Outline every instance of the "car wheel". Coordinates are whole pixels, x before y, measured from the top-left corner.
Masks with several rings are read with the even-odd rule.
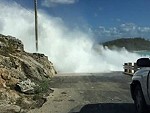
[[[134,100],[135,105],[137,112],[138,113],[146,113],[147,109],[147,106],[143,95],[142,90],[140,86],[141,85],[137,85],[134,92],[135,99]]]

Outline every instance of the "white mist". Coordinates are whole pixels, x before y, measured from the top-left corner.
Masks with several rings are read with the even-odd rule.
[[[119,51],[112,51],[108,49],[105,49],[101,46],[96,46],[94,50],[93,47],[92,33],[90,31],[89,33],[85,32],[78,28],[70,28],[65,25],[61,18],[56,17],[52,17],[48,15],[43,11],[39,11],[38,20],[39,18],[39,52],[43,53],[49,57],[49,60],[53,62],[58,72],[100,72],[119,71],[123,70],[123,63],[128,62],[134,62],[140,57],[136,54],[130,53],[127,51],[123,49]],[[23,41],[23,42],[25,46],[25,50],[29,52],[35,52],[35,48],[34,25],[34,12],[31,10],[29,11],[25,9],[22,9],[19,5],[15,3],[11,4],[6,3],[5,4],[3,0],[0,3],[0,33],[6,35],[11,35],[16,37]]]

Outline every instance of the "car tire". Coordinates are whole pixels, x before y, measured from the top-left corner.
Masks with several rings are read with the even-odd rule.
[[[134,101],[134,102],[137,112],[138,113],[146,113],[147,109],[147,107],[143,94],[142,90],[140,85],[138,85],[135,87],[134,94],[134,98],[135,96]]]

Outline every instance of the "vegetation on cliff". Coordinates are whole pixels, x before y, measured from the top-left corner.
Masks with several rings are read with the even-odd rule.
[[[110,41],[103,43],[101,44],[105,47],[108,47],[110,49],[123,48],[123,47],[127,49],[129,51],[137,51],[146,50],[150,51],[150,41],[143,38],[120,38],[122,39],[118,39]]]

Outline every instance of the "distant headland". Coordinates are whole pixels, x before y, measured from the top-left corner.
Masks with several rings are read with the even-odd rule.
[[[142,50],[150,51],[150,40],[138,37],[139,38],[123,38],[110,41],[105,42],[103,43],[99,43],[105,47],[109,47],[107,48],[114,50],[112,49],[120,48],[124,48],[129,51],[144,51]]]

